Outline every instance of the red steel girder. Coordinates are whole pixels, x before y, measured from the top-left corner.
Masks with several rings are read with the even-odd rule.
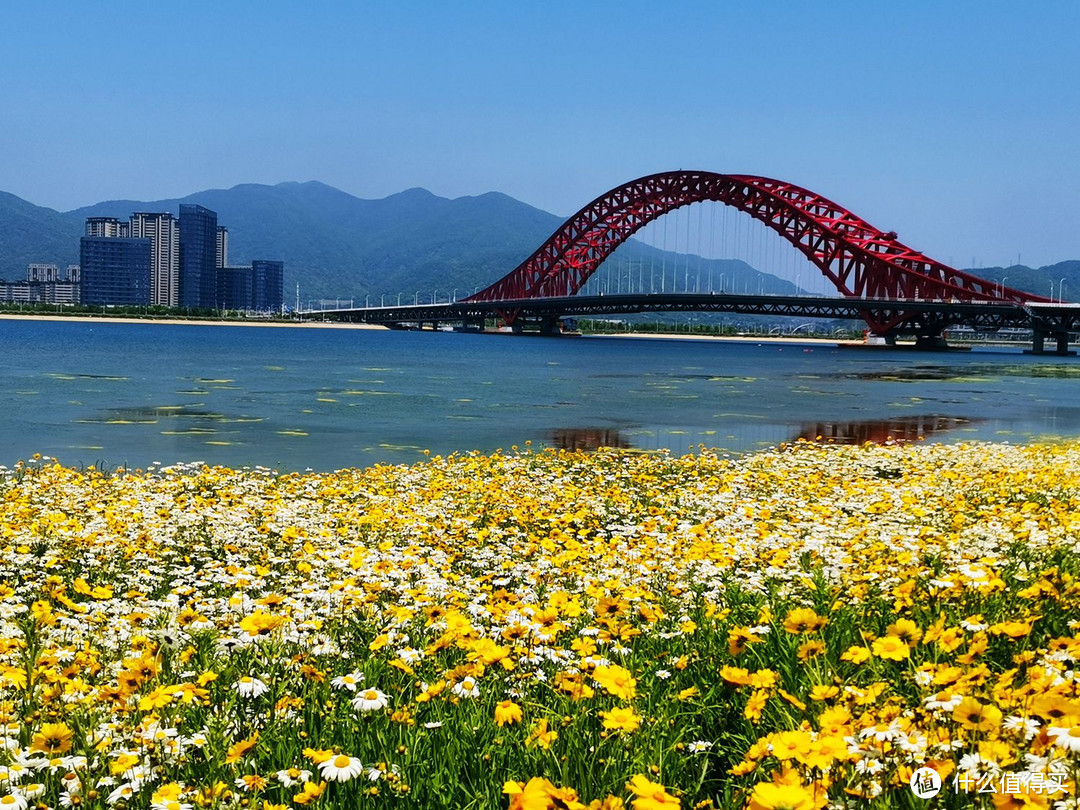
[[[602,263],[618,246],[648,223],[681,206],[704,201],[718,201],[736,208],[769,226],[802,252],[845,297],[900,300],[1047,302],[1051,299],[999,285],[940,263],[899,242],[894,232],[882,232],[837,204],[803,188],[782,181],[750,175],[729,175],[698,171],[672,171],[640,178],[601,195],[571,217],[525,261],[497,282],[463,301],[493,302],[575,295]],[[884,333],[909,317],[904,311],[883,320],[867,310],[865,318],[872,331]],[[512,321],[515,315],[511,310],[504,315]]]

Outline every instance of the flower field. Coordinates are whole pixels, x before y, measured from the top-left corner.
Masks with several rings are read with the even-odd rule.
[[[636,808],[1074,808],[1080,761],[1080,445],[839,447],[802,443],[747,457],[522,452],[433,458],[422,464],[303,475],[189,466],[120,473],[67,469],[46,458],[20,465],[0,478],[0,808],[196,808]],[[918,798],[908,781],[922,765],[935,769],[944,783],[935,798]]]

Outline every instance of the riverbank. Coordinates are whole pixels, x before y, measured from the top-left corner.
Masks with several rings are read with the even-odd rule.
[[[150,318],[74,315],[34,315],[0,314],[1,320],[12,320],[93,323],[97,324],[110,323],[176,325],[300,328],[382,330],[385,331],[386,327],[370,324],[358,324],[354,323],[302,321],[298,322],[278,321],[243,320],[188,319],[170,317],[164,318]]]
[[[1073,795],[1080,647],[1073,605],[1080,568],[1080,445],[834,446],[799,443],[748,457],[557,453],[457,454],[420,463],[293,475],[195,465],[114,476],[37,461],[0,478],[0,607],[12,619],[1,629],[0,690],[12,696],[0,766],[38,770],[34,799],[50,806],[65,804],[76,781],[82,794],[210,806],[232,793],[262,804],[359,807],[376,795],[403,810],[462,807],[644,807],[782,807],[850,806],[853,796],[884,810],[910,807],[913,769],[930,767],[981,810],[1053,789],[1056,801]],[[48,773],[49,757],[71,757],[72,779]],[[994,795],[974,790],[977,775],[992,774]]]

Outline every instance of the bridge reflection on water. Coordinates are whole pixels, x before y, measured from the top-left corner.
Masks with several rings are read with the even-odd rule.
[[[701,445],[741,451],[754,450],[800,440],[834,444],[862,444],[913,443],[939,435],[972,427],[983,420],[934,415],[919,415],[867,420],[844,420],[832,422],[807,422],[793,432],[789,425],[762,425],[755,429],[741,429],[738,436],[717,431],[696,431],[672,429],[621,428],[599,427],[563,428],[550,431],[545,445],[554,449],[594,451],[602,447],[646,451],[656,451],[666,447],[676,454],[695,452]]]

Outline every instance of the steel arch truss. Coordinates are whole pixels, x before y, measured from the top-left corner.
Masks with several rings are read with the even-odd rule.
[[[465,301],[493,302],[575,295],[608,256],[636,231],[668,212],[695,202],[716,201],[735,207],[770,227],[803,253],[846,298],[879,300],[1046,302],[1050,299],[1000,285],[942,264],[898,242],[895,232],[882,232],[840,206],[812,192],[791,184],[762,177],[691,171],[675,171],[646,176],[607,192],[577,212],[526,260],[506,276]],[[886,333],[914,314],[896,309],[887,315],[869,308],[860,313],[874,332]],[[504,314],[511,322],[517,314],[510,308]]]

